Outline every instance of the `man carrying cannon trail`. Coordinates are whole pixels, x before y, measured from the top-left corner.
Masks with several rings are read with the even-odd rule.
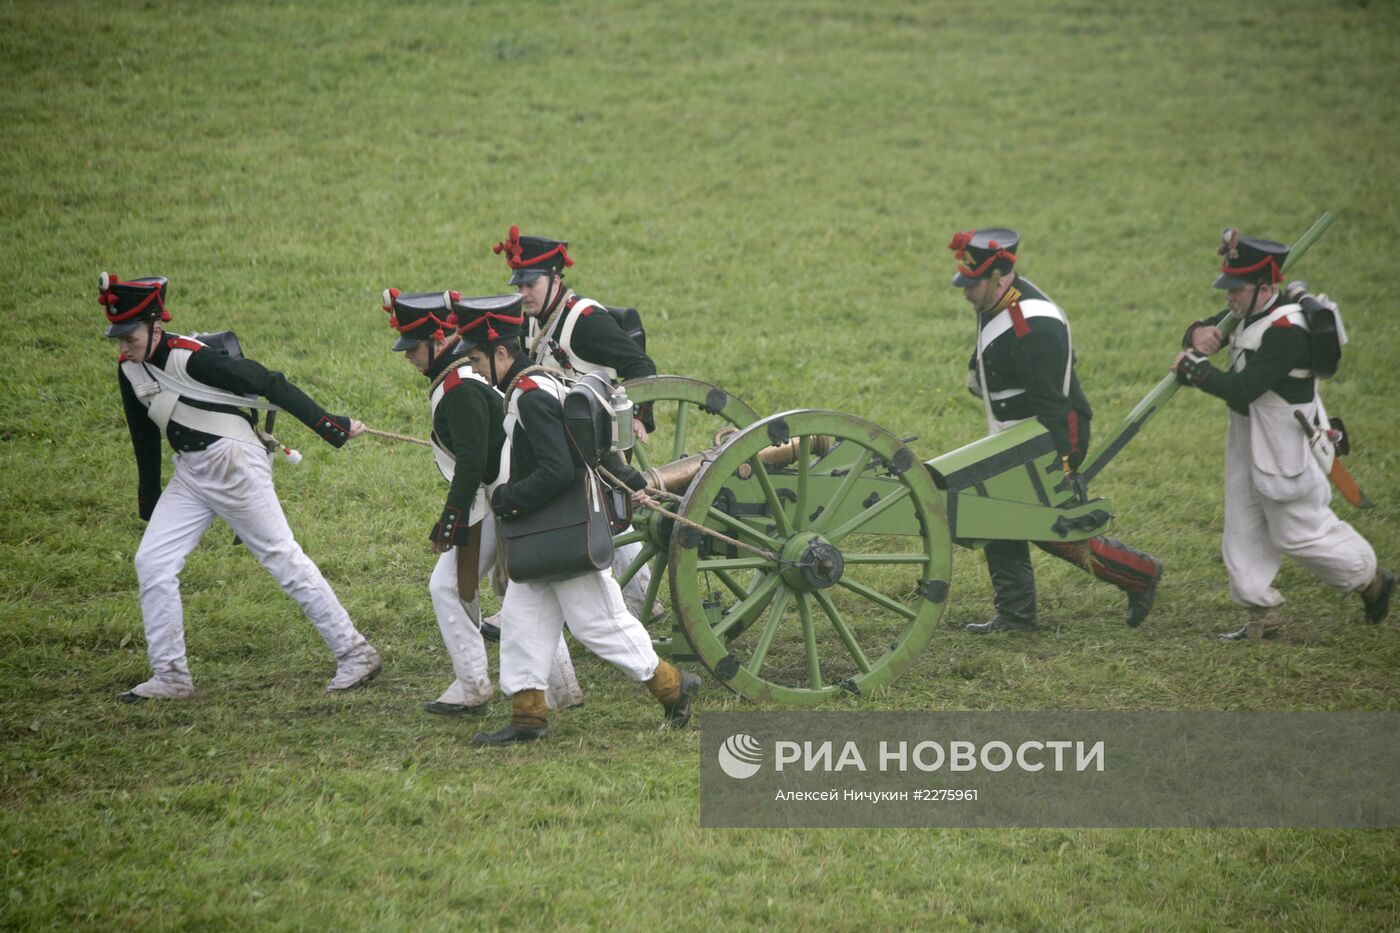
[[[512,273],[508,283],[518,289],[528,323],[527,352],[533,363],[572,378],[599,371],[615,382],[657,374],[655,363],[605,306],[575,293],[564,281],[565,268],[574,264],[566,241],[520,235],[518,226],[511,226],[507,239],[493,246],[494,253],[503,254]],[[623,590],[624,598],[634,615],[640,614],[650,579],[650,567],[642,566]],[[633,429],[642,442],[655,427],[651,403],[638,404]],[[641,550],[639,542],[616,549],[614,573],[622,573]]]
[[[968,388],[982,399],[990,431],[998,432],[1033,417],[1051,434],[1065,474],[1056,490],[1083,494],[1083,482],[1075,472],[1088,452],[1091,409],[1077,377],[1069,323],[1064,311],[1015,270],[1020,237],[1014,230],[997,228],[955,233],[949,245],[959,263],[951,284],[961,289],[978,316],[977,342],[969,363]],[[1163,568],[1160,560],[1100,535],[1083,542],[1036,542],[1038,547],[1089,572],[1128,594],[1127,625],[1137,627],[1150,613]],[[974,634],[1035,628],[1036,604],[1034,577],[1027,543],[1019,540],[996,540],[986,544],[985,555],[994,589],[995,617],[990,621],[965,626]]]
[[[1278,287],[1290,248],[1281,243],[1244,236],[1227,227],[1217,251],[1223,258],[1214,288],[1226,290],[1227,309],[1188,328],[1174,367],[1180,380],[1224,401],[1230,410],[1226,444],[1225,517],[1222,551],[1232,600],[1249,611],[1245,626],[1220,636],[1231,641],[1277,636],[1281,626],[1279,610],[1285,599],[1273,586],[1284,554],[1294,559],[1313,575],[1341,592],[1359,592],[1367,622],[1378,623],[1387,616],[1397,576],[1378,565],[1374,549],[1353,527],[1334,515],[1327,474],[1309,449],[1309,425],[1324,432],[1329,426],[1318,393],[1314,368],[1319,341],[1333,339],[1332,365],[1340,351],[1335,317],[1325,329],[1298,304],[1284,298]],[[1225,371],[1206,360],[1226,342],[1218,325],[1231,315],[1238,319],[1239,328],[1230,335],[1230,358]],[[1322,296],[1320,306],[1332,316],[1336,307]]]
[[[457,292],[403,293],[393,288],[385,290],[383,307],[398,336],[392,348],[429,380],[431,442],[437,466],[449,485],[442,511],[428,538],[439,556],[429,582],[430,599],[456,676],[447,689],[424,709],[438,715],[457,715],[482,712],[492,693],[486,651],[480,629],[478,582],[495,560],[495,522],[486,503],[485,487],[498,475],[504,436],[501,393],[470,369],[463,344],[455,334],[458,317],[478,313],[483,306],[518,314],[519,296],[463,300]],[[550,709],[583,703],[566,644],[560,636],[553,661],[546,696]]]
[[[348,417],[331,415],[280,374],[253,361],[162,330],[171,317],[165,303],[168,280],[157,275],[123,282],[104,272],[99,279],[99,298],[108,321],[105,336],[118,340],[121,351],[118,373],[122,402],[137,462],[139,515],[149,522],[135,557],[145,633],[153,676],[119,697],[128,703],[151,698],[187,698],[195,692],[185,648],[178,574],[216,515],[222,517],[312,622],[336,658],[337,671],[325,689],[338,692],[365,684],[381,670],[380,656],[356,628],[319,570],[294,539],[273,487],[267,436],[256,431],[256,417],[243,409],[262,406],[258,395],[297,418],[336,448],[363,432],[363,424]],[[160,490],[162,435],[174,450],[174,472],[165,490]]]
[[[495,732],[477,734],[476,744],[494,746],[533,741],[545,737],[547,724],[545,691],[551,656],[565,624],[582,645],[648,688],[664,708],[663,729],[683,728],[690,720],[692,703],[700,688],[700,678],[658,657],[644,628],[625,606],[617,582],[606,572],[596,570],[546,582],[513,578],[504,596],[500,654],[502,690],[513,698],[511,722]],[[562,385],[543,368],[532,366],[520,345],[523,316],[483,309],[474,318],[461,320],[461,335],[474,371],[504,391],[506,402],[505,436],[499,457],[509,468],[489,496],[493,511],[503,522],[516,520],[554,508],[580,471],[565,428]],[[545,554],[549,560],[573,556]]]

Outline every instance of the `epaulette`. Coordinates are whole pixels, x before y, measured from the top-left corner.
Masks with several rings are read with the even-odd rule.
[[[182,349],[196,351],[206,346],[198,341],[175,335],[167,335],[167,346],[172,349]]]
[[[590,315],[597,306],[595,305],[588,305],[582,309],[579,313],[581,317],[586,317]]]
[[[528,376],[520,379],[515,386],[522,393],[537,389],[540,387],[532,378]]]
[[[463,382],[458,369],[454,368],[445,376],[442,383],[444,394],[461,385]]]
[[[1293,325],[1286,315],[1277,319],[1271,323],[1270,328],[1291,328]]]
[[[1031,329],[1027,323],[1020,307],[1019,301],[1012,303],[1009,307],[1010,318],[1012,323],[1013,331],[1018,338],[1023,337],[1030,333]]]

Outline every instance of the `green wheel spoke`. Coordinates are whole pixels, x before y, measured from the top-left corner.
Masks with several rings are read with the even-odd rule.
[[[708,516],[751,538],[773,550],[781,549],[781,542],[771,537],[740,518],[731,515],[711,505],[707,511]]]
[[[741,600],[749,596],[750,590],[741,585],[728,573],[722,570],[712,570],[711,573],[720,580],[722,584],[732,592],[737,598]]]
[[[675,433],[672,446],[672,460],[679,460],[686,454],[686,439],[689,416],[689,408],[686,401],[680,399],[677,403],[677,409],[675,427]]]
[[[810,469],[810,457],[811,439],[810,435],[802,435],[799,441],[799,446],[797,470],[797,501],[795,506],[793,523],[795,532],[803,530],[808,525],[808,485]]]
[[[616,578],[619,588],[625,587],[634,577],[639,570],[657,553],[657,549],[649,543],[644,545],[634,559],[630,562],[621,575]]]
[[[784,538],[791,536],[793,532],[792,525],[784,509],[782,501],[777,495],[765,465],[756,453],[748,461],[758,481],[778,529],[779,534]]]
[[[848,577],[843,577],[837,584],[889,610],[897,613],[908,619],[913,619],[918,615],[915,611],[875,590]]]
[[[891,506],[906,499],[910,493],[908,487],[900,487],[897,491],[893,492],[861,512],[838,527],[827,532],[823,535],[826,540],[834,544],[838,542],[847,535],[857,530],[867,522],[872,520]]]
[[[635,466],[640,470],[645,470],[650,469],[652,465],[645,451],[645,443],[638,442],[633,444],[632,451],[633,459],[636,461]]]
[[[752,615],[762,611],[776,588],[782,584],[781,576],[774,573],[768,575],[746,596],[727,611],[713,629],[715,635],[720,638],[733,627],[742,624],[746,625],[750,620]]]
[[[842,480],[840,485],[829,501],[824,504],[822,514],[810,525],[810,530],[820,533],[825,526],[840,510],[873,455],[873,451],[867,448],[862,450],[859,456]]]
[[[806,594],[798,592],[797,599],[803,634],[804,648],[807,664],[807,669],[809,686],[814,690],[823,687],[815,634],[815,628]]]
[[[635,529],[618,535],[613,538],[614,546],[619,547],[645,540],[648,536],[644,530]]]
[[[851,655],[862,674],[868,674],[871,669],[870,663],[857,643],[841,615],[827,593],[821,590],[816,590],[813,595],[824,611],[841,640]]]
[[[794,592],[784,587],[777,594],[766,622],[748,662],[745,666],[752,675],[757,676],[763,664],[788,605],[792,598]]]
[[[642,609],[645,617],[640,620],[645,624],[649,622],[655,613],[654,608],[662,581],[665,577],[664,568],[658,567],[653,569],[644,597]]]
[[[703,559],[697,561],[696,569],[700,571],[727,570],[741,570],[770,568],[774,567],[774,562],[766,558],[760,557],[744,557],[738,558]]]
[[[854,564],[921,564],[930,560],[927,555],[920,553],[851,553],[842,551],[843,560],[847,565]]]

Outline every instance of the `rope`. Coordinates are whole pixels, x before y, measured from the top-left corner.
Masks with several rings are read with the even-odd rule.
[[[432,446],[430,441],[410,436],[364,427],[364,433],[389,439],[401,442],[411,443],[423,446]]]
[[[757,556],[781,564],[779,556],[770,551],[750,545],[663,508],[658,505],[653,505],[655,510],[679,523],[720,541]],[[675,501],[681,501],[681,497],[667,491],[654,488],[649,485],[643,489],[649,496],[666,498]],[[625,483],[600,464],[597,469],[607,479],[619,488],[628,488]]]

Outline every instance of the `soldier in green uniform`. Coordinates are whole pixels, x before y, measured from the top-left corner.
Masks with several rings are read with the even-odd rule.
[[[1063,311],[1031,282],[1015,272],[1020,237],[1013,229],[995,228],[956,233],[949,245],[959,263],[951,284],[962,289],[978,318],[977,342],[969,363],[968,388],[982,399],[990,432],[998,432],[1033,417],[1051,434],[1065,473],[1055,492],[1083,495],[1083,484],[1076,472],[1088,450],[1092,412],[1077,376],[1069,323]],[[1137,627],[1150,613],[1162,571],[1161,561],[1101,535],[1084,542],[1035,542],[1040,548],[1087,571],[1127,593],[1127,625]],[[985,623],[968,624],[967,630],[975,634],[1035,628],[1036,606],[1034,576],[1026,541],[1000,540],[987,544],[985,554],[995,593],[996,617]]]

